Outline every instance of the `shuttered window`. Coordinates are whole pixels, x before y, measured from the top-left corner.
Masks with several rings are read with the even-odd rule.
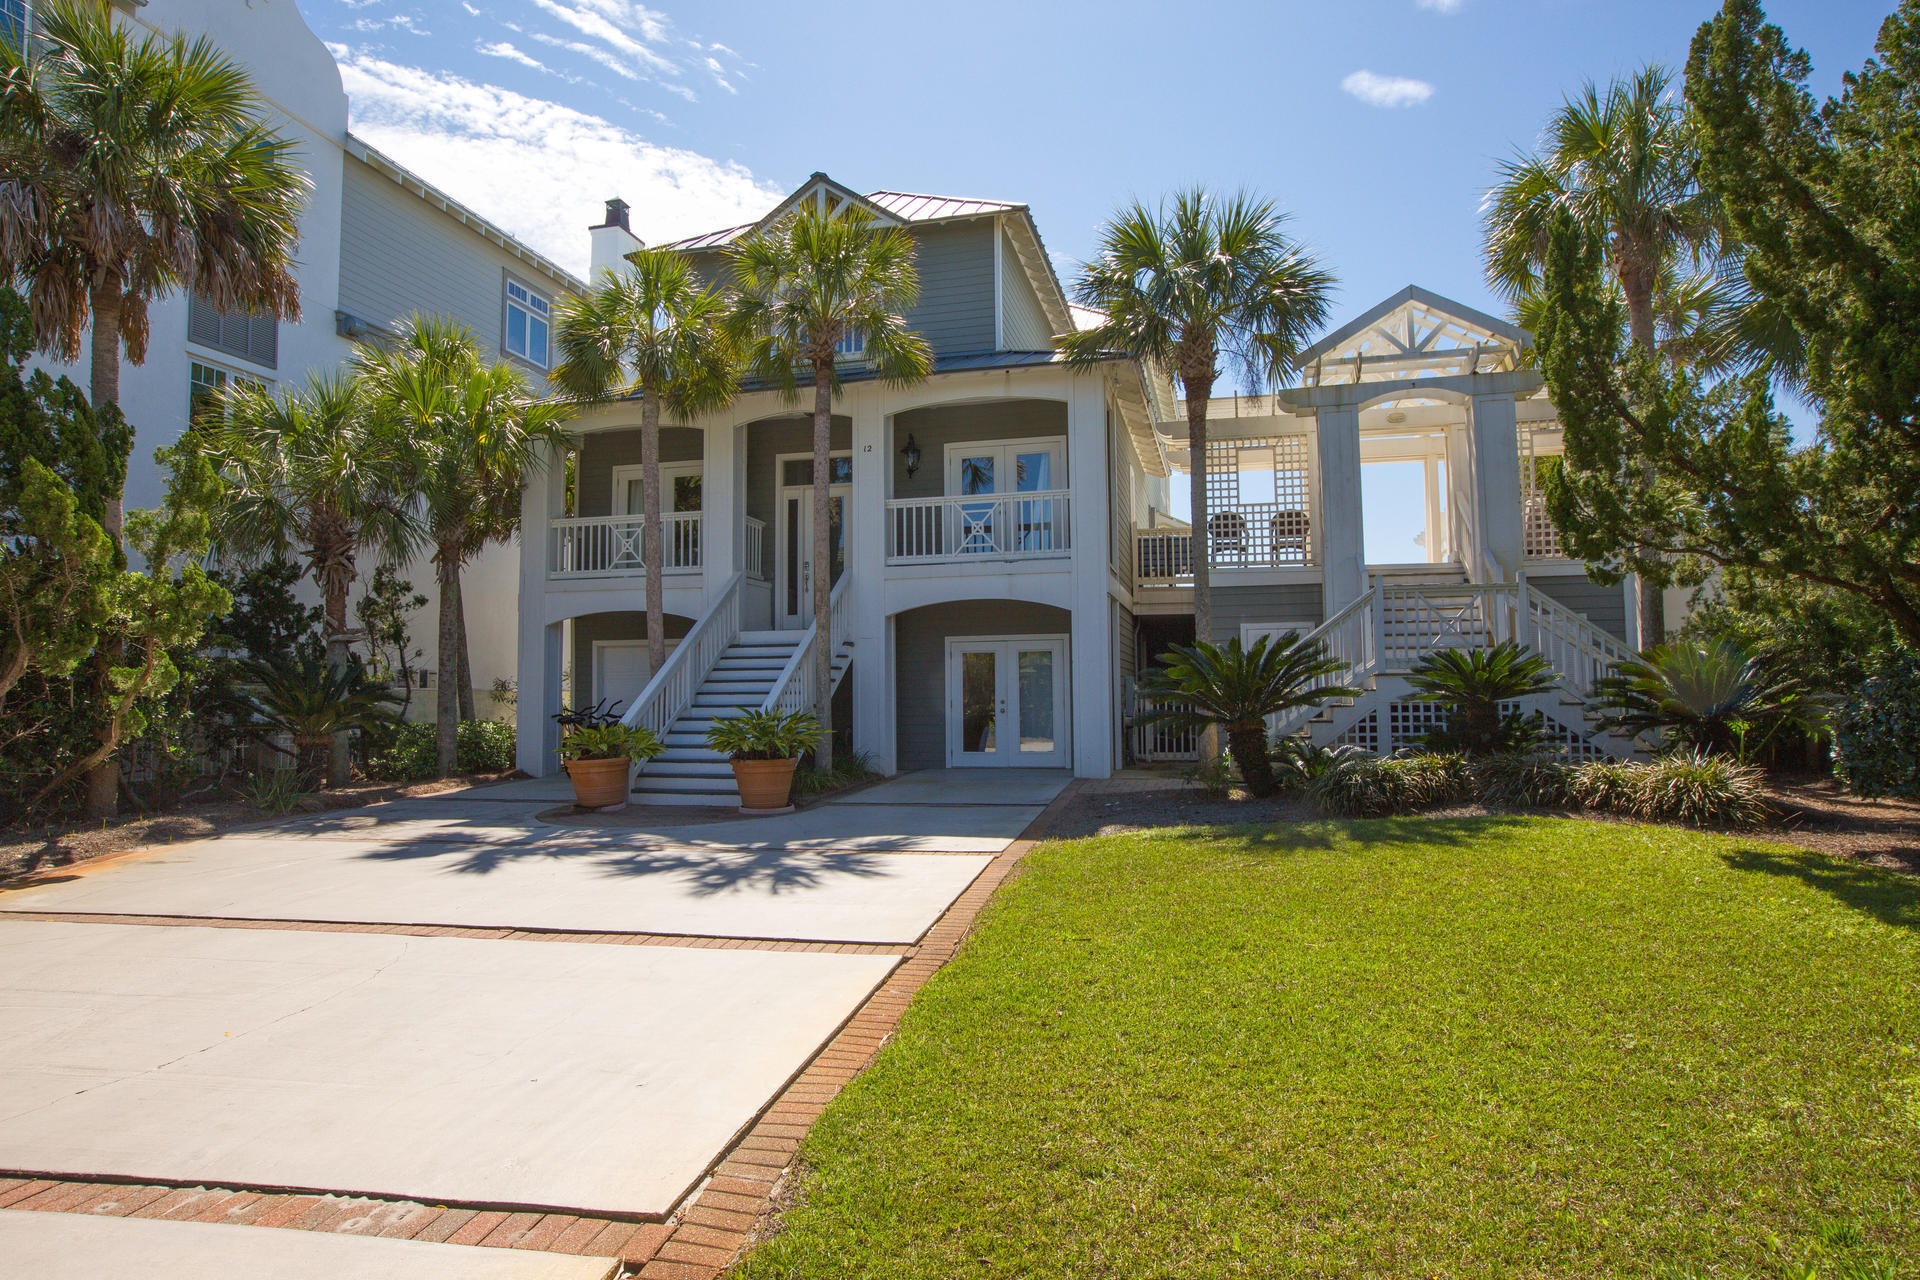
[[[248,361],[267,368],[277,368],[277,321],[272,315],[222,314],[196,294],[189,298],[188,335],[192,342]]]

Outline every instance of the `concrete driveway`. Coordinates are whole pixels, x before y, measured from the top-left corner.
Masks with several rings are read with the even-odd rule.
[[[663,1219],[984,868],[1067,782],[1065,774],[915,774],[786,818],[630,830],[567,828],[540,819],[554,802],[525,783],[300,820],[76,868],[0,894],[0,1173],[350,1194],[538,1212]],[[0,1236],[57,1227],[25,1213],[0,1220]]]

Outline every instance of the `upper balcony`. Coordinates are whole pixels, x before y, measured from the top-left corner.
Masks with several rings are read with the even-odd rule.
[[[1060,559],[1070,556],[1071,494],[1059,489],[1000,494],[888,500],[887,505],[887,563],[891,565],[974,564],[1000,560]]]
[[[646,572],[647,558],[643,517],[637,513],[565,518],[552,521],[549,528],[547,570],[549,580],[568,580],[643,578]],[[666,552],[661,565],[664,574],[698,574],[703,568],[703,516],[700,511],[662,513],[662,541]],[[744,517],[745,560],[755,578],[764,561],[765,523],[752,517]]]

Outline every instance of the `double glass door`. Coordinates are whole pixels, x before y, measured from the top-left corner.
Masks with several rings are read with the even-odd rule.
[[[1066,641],[1061,638],[1014,638],[1010,639],[954,639],[948,644],[948,762],[950,766],[1063,767],[1069,763],[1066,685]]]
[[[1048,494],[1064,488],[1064,442],[1057,439],[949,446],[947,461],[947,493],[983,501],[959,503],[955,509],[958,526],[951,540],[959,554],[1030,553],[1058,550],[1065,546],[1064,505],[1049,496],[1024,497],[1018,496]]]

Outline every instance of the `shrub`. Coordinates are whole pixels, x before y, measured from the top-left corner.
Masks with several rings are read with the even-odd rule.
[[[1183,779],[1200,790],[1208,799],[1223,800],[1230,797],[1234,770],[1230,751],[1224,751],[1210,761],[1202,761],[1183,771]]]
[[[437,765],[436,728],[435,724],[406,722],[396,726],[387,741],[369,754],[364,767],[367,775],[376,780],[406,782],[433,777]]]
[[[1481,757],[1470,761],[1473,793],[1483,804],[1513,808],[1566,808],[1571,800],[1571,767],[1563,755],[1541,752],[1505,754]]]
[[[512,771],[516,766],[516,735],[514,726],[506,722],[490,720],[462,721],[457,730],[457,769],[462,772],[498,773]]]
[[[1642,766],[1632,762],[1607,759],[1576,765],[1569,770],[1567,782],[1569,800],[1575,807],[1600,812],[1631,814],[1634,810],[1638,785],[1638,773]]]
[[[808,767],[797,771],[793,786],[794,793],[800,795],[815,795],[880,777],[868,752],[836,754],[831,768],[824,770]]]
[[[1613,672],[1595,686],[1596,703],[1608,712],[1601,725],[1629,737],[1654,733],[1666,742],[1700,750],[1745,754],[1747,745],[1758,746],[1795,716],[1805,698],[1798,683],[1777,673],[1769,662],[1750,657],[1729,641],[1677,642],[1648,649],[1640,658],[1617,664]]]
[[[1710,826],[1753,826],[1765,822],[1771,813],[1760,770],[1727,757],[1692,751],[1671,754],[1638,766],[1637,818]]]
[[[1446,725],[1436,742],[1472,755],[1529,749],[1541,736],[1541,718],[1502,710],[1503,704],[1548,692],[1557,686],[1558,676],[1546,658],[1510,640],[1484,649],[1439,648],[1422,656],[1408,676],[1416,700],[1440,704],[1446,711]]]
[[[1471,796],[1472,780],[1465,758],[1455,754],[1423,754],[1387,757],[1353,756],[1337,763],[1309,785],[1306,796],[1317,809],[1329,815],[1363,817],[1403,814],[1460,802]]]
[[[1344,761],[1364,754],[1359,748],[1350,744],[1319,746],[1302,737],[1277,738],[1272,745],[1270,757],[1277,792],[1290,792],[1304,789]]]
[[[1849,789],[1862,796],[1920,799],[1920,656],[1903,654],[1887,662],[1843,704],[1834,721],[1834,762],[1836,774]]]

